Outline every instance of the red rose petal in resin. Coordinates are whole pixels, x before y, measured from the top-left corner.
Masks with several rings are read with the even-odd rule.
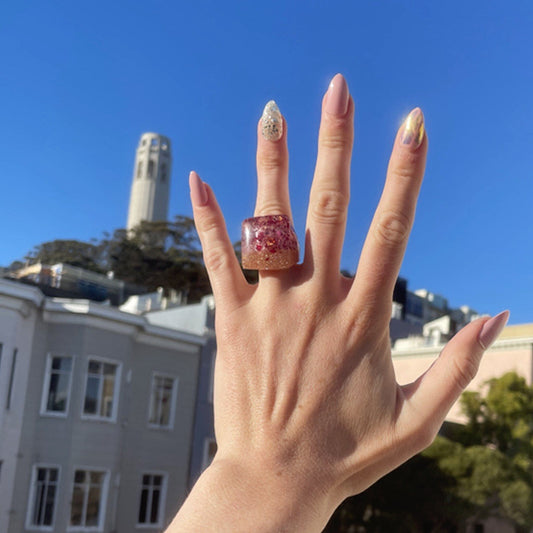
[[[289,219],[286,215],[270,215],[250,218],[243,221],[241,239],[242,265],[245,269],[268,270],[279,270],[289,268],[298,262],[299,252],[297,237]]]

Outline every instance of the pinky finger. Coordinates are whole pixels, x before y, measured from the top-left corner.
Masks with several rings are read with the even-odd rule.
[[[189,177],[190,192],[196,226],[202,246],[204,261],[207,269],[217,306],[238,306],[250,288],[242,272],[226,229],[224,218],[213,192],[209,186],[202,181],[196,172],[192,171]]]

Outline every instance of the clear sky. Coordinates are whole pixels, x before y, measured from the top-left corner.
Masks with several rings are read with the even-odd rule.
[[[172,187],[169,214],[191,214],[186,176],[194,168],[215,190],[226,215],[231,238],[239,239],[241,220],[253,213],[255,189],[255,125],[267,100],[275,99],[288,122],[293,212],[298,233],[302,237],[309,189],[314,165],[321,98],[332,75],[341,71],[346,77],[356,104],[356,140],[352,169],[352,201],[342,266],[352,272],[380,192],[395,130],[411,107],[420,106],[425,114],[430,146],[428,164],[415,224],[401,274],[409,280],[409,289],[425,288],[446,296],[453,307],[465,304],[490,315],[509,307],[512,323],[533,322],[533,103],[533,1],[339,1],[174,1],[100,0],[91,2],[4,2],[0,18],[0,177],[0,266],[22,258],[34,245],[58,238],[88,240],[125,226],[136,145],[142,132],[153,131],[169,136],[173,144]]]

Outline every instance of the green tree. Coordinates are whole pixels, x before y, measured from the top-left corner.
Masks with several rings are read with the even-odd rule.
[[[101,273],[105,271],[101,261],[102,249],[100,244],[96,243],[90,243],[74,240],[63,240],[59,239],[37,245],[32,251],[27,254],[25,260],[31,264],[39,263],[48,264],[65,263],[74,266]]]
[[[25,262],[31,264],[40,262],[46,264],[64,263],[99,273],[114,272],[116,278],[151,291],[161,286],[164,290],[174,289],[185,295],[189,301],[196,301],[211,291],[203,261],[199,239],[195,229],[194,222],[190,217],[176,216],[172,222],[143,222],[131,232],[120,228],[111,235],[105,234],[100,240],[96,239],[89,243],[75,240],[57,240],[43,243],[35,247],[25,258]],[[21,266],[21,262],[13,262],[11,270]]]
[[[465,392],[459,401],[467,422],[449,432],[449,438],[439,436],[429,448],[378,482],[363,494],[349,499],[339,508],[324,531],[328,533],[361,533],[402,532],[419,533],[463,532],[467,519],[483,519],[493,515],[511,521],[518,532],[530,531],[533,526],[533,388],[521,377],[512,372],[488,381],[482,392]]]
[[[114,272],[116,277],[125,281],[146,287],[150,291],[160,287],[177,290],[186,295],[190,301],[196,301],[211,291],[203,260],[199,241],[192,218],[177,215],[173,222],[143,222],[132,231],[118,230],[105,242],[107,267]]]

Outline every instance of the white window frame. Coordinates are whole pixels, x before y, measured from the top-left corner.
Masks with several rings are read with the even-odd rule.
[[[151,378],[150,387],[148,407],[148,416],[147,423],[150,428],[165,430],[174,430],[174,424],[179,380],[178,376],[173,375],[162,372],[154,371]],[[154,390],[154,382],[156,377],[168,379],[172,379],[173,385],[169,418],[169,423],[166,425],[151,423],[150,421],[152,413],[152,397]]]
[[[41,402],[40,412],[41,416],[49,416],[53,417],[66,418],[68,415],[70,407],[70,402],[75,361],[75,357],[71,355],[66,355],[55,353],[48,353],[47,357]],[[71,367],[67,395],[66,408],[64,412],[54,411],[47,411],[48,396],[52,370],[52,360],[57,357],[62,358],[71,358]]]
[[[81,404],[81,418],[85,420],[101,421],[105,422],[114,423],[117,421],[118,405],[120,394],[122,363],[119,361],[98,356],[87,356],[84,374],[84,392]],[[96,414],[88,414],[84,412],[85,406],[85,400],[87,392],[87,388],[89,372],[89,363],[93,361],[104,364],[111,364],[117,367],[113,394],[113,405],[111,417],[107,417]]]
[[[42,463],[37,463],[33,465],[29,491],[25,528],[29,530],[40,531],[53,531],[55,527],[57,504],[59,497],[61,474],[61,466],[56,464]],[[53,509],[53,518],[51,526],[41,525],[36,525],[32,524],[32,519],[35,509],[35,501],[36,491],[37,473],[38,469],[57,469],[57,474],[56,491]]]
[[[161,471],[145,471],[141,473],[140,482],[140,488],[138,502],[136,521],[136,528],[143,529],[152,529],[162,527],[165,512],[166,503],[167,487],[168,473]],[[142,479],[144,475],[158,476],[162,477],[161,491],[160,496],[158,514],[158,523],[138,523],[143,486],[143,482]]]
[[[110,469],[88,466],[73,466],[70,488],[70,503],[68,510],[67,521],[68,519],[67,531],[78,532],[90,532],[103,531],[107,508],[107,502],[109,489]],[[104,479],[102,484],[101,499],[99,508],[98,525],[96,526],[85,526],[71,525],[72,503],[74,493],[75,481],[75,475],[76,471],[103,473],[104,475]]]

